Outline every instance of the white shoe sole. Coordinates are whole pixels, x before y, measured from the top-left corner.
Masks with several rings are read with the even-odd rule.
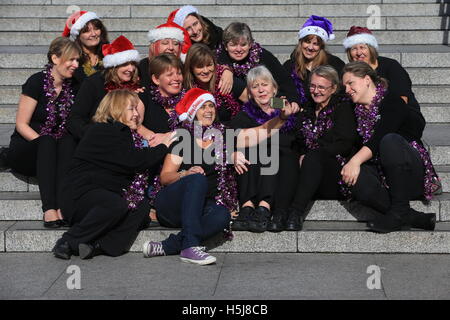
[[[211,256],[207,259],[203,260],[194,260],[187,258],[180,257],[180,260],[184,262],[189,263],[200,265],[206,265],[210,264],[215,263],[217,259],[215,257]]]
[[[148,254],[148,248],[150,244],[150,242],[146,242],[143,244],[143,248],[142,249],[144,258],[149,258],[150,256]]]

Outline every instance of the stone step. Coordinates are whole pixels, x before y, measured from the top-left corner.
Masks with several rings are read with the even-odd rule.
[[[450,128],[450,124],[427,124],[427,125],[424,131],[423,138],[424,143],[428,145],[432,161],[434,165],[445,165],[450,164],[450,141],[449,136]]]
[[[450,68],[406,68],[406,70],[409,74],[412,82],[416,85],[450,85]],[[28,77],[43,69],[37,68],[31,69],[0,69],[0,86],[17,85],[22,85],[28,78]]]
[[[345,6],[335,0],[330,4],[315,4],[294,2],[294,4],[288,4],[283,1],[282,5],[264,4],[252,4],[244,5],[240,2],[213,5],[195,5],[203,16],[214,18],[221,17],[239,18],[244,17],[308,17],[314,14],[329,17],[369,17],[368,7],[372,2],[366,1],[349,6]],[[93,11],[103,18],[115,18],[119,17],[126,18],[138,18],[167,17],[171,11],[176,9],[180,6],[164,3],[164,5],[143,5],[116,0],[100,5],[93,5],[89,2],[82,6],[81,10]],[[52,1],[52,5],[3,5],[1,17],[22,18],[30,17],[41,18],[66,18],[72,10],[68,5],[73,5],[73,1],[56,6]],[[408,3],[380,3],[376,5],[382,16],[412,16],[438,16],[445,13],[446,4],[432,3],[416,3],[412,5]]]
[[[379,49],[380,55],[395,59],[401,63],[406,68],[450,68],[450,47],[442,45],[382,45]],[[11,45],[7,46],[0,46],[0,68],[11,69],[38,68],[42,68],[47,62],[46,54],[48,49],[48,45],[30,46],[16,46]],[[288,59],[294,48],[293,44],[286,46],[266,46],[266,48],[274,54],[279,60],[282,63]],[[342,45],[336,43],[327,47],[328,51],[336,55],[346,63],[348,60]],[[137,46],[142,58],[148,54],[148,48],[145,46]],[[296,43],[294,38],[292,43]]]
[[[378,44],[384,44],[416,45],[421,44],[448,44],[447,32],[438,30],[404,31],[379,31],[376,33]],[[55,38],[62,32],[27,32],[19,31],[15,32],[9,31],[0,32],[0,45],[47,45]],[[255,40],[263,45],[291,45],[297,41],[297,31],[257,31],[253,33]],[[147,32],[135,32],[125,31],[123,32],[109,32],[110,39],[114,39],[120,35],[126,36],[134,45],[143,46],[148,44]],[[347,31],[336,31],[334,43],[342,43],[342,40],[346,37]]]
[[[402,17],[389,17],[381,16],[380,23],[376,31],[383,30],[447,30],[449,27],[449,21],[444,17],[436,16],[432,17],[428,16],[411,18],[406,16]],[[5,31],[44,31],[61,32],[66,22],[66,18],[34,18],[23,18],[20,25],[11,22],[16,18],[0,18],[0,30]],[[238,20],[248,24],[252,31],[298,31],[306,20],[296,17],[277,17],[271,18],[271,23],[267,24],[267,18],[255,17],[243,17]],[[109,32],[140,31],[147,31],[165,22],[168,17],[160,17],[156,18],[104,18],[102,21]],[[333,25],[333,29],[337,31],[348,31],[349,27],[353,25],[366,25],[368,19],[366,15],[362,17],[335,17],[331,19]],[[234,18],[212,18],[213,23],[223,28],[237,20]]]
[[[31,220],[38,221],[42,221],[42,210],[39,192],[0,192],[0,221],[26,221]],[[313,203],[306,220],[309,221],[366,221],[373,216],[374,212],[369,208],[362,205],[355,201],[351,202],[328,200],[318,200]],[[412,207],[421,212],[436,213],[438,221],[450,221],[450,194],[446,193],[435,197],[430,203],[425,203],[421,201],[411,201]]]
[[[435,231],[408,231],[394,232],[387,234],[378,234],[366,231],[365,223],[349,222],[311,222],[305,222],[303,231],[297,232],[266,233],[258,234],[247,232],[234,232],[234,239],[226,242],[220,234],[204,243],[213,252],[311,252],[356,253],[450,253],[450,223],[438,223]],[[45,230],[39,221],[27,221],[25,222],[0,222],[0,251],[13,252],[49,252],[59,237],[63,234],[65,230]],[[151,227],[141,232],[130,250],[134,252],[140,252],[145,241],[160,241],[180,230],[157,227]]]

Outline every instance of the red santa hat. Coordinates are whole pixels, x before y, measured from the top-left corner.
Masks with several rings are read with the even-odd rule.
[[[370,45],[375,48],[377,49],[378,48],[378,44],[376,39],[368,28],[356,26],[352,26],[349,31],[346,38],[344,39],[343,44],[346,49],[348,49],[357,44],[361,44],[361,43]]]
[[[62,36],[66,37],[70,37],[72,41],[76,39],[80,32],[88,22],[95,19],[99,19],[95,12],[81,11],[77,11],[70,16],[66,21],[65,27]]]
[[[181,49],[181,53],[180,57],[183,63],[188,51],[192,44],[188,33],[185,29],[181,27],[177,24],[172,22],[166,22],[166,23],[158,26],[154,29],[150,30],[147,35],[149,42],[153,43],[160,40],[167,39],[176,39],[182,43]]]
[[[189,14],[196,13],[198,14],[198,9],[191,5],[186,5],[176,10],[172,11],[169,15],[167,22],[173,22],[177,24],[182,27],[186,18]]]
[[[104,68],[108,68],[120,65],[132,61],[139,62],[140,58],[139,53],[134,47],[132,43],[125,37],[122,35],[117,38],[110,44],[104,44],[102,47],[102,52],[104,56],[103,61]]]
[[[202,106],[205,102],[210,101],[216,103],[214,98],[212,94],[205,90],[198,88],[193,88],[188,90],[182,99],[178,103],[175,108],[178,115],[180,121],[189,120],[189,123],[193,121],[197,112]]]

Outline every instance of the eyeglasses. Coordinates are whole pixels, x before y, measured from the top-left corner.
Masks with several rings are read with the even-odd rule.
[[[309,87],[310,91],[315,91],[317,87],[318,91],[323,92],[332,87],[334,86],[330,86],[326,87],[322,86],[321,85],[317,86],[313,84],[312,83]]]

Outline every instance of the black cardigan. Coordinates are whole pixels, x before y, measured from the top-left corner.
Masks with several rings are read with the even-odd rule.
[[[279,88],[277,96],[285,96],[289,102],[295,102],[299,103],[299,97],[294,84],[289,74],[283,67],[277,58],[270,52],[262,47],[262,51],[259,64],[267,67],[272,74],[274,78],[277,83]],[[234,61],[230,58],[224,49],[218,57],[218,63],[227,65],[231,66]],[[241,62],[242,63],[247,62],[248,57]]]
[[[209,43],[207,43],[208,47],[212,50],[216,50],[221,43],[222,41],[223,29],[220,27],[216,25],[210,20],[207,18],[203,16],[201,16],[204,22],[208,25],[209,33]]]
[[[70,133],[78,140],[82,138],[86,131],[101,101],[107,93],[105,86],[105,79],[102,72],[98,72],[84,80],[77,95],[67,122],[67,127]]]
[[[411,108],[395,93],[388,92],[382,101],[379,108],[380,120],[375,124],[374,133],[365,145],[372,151],[373,155],[377,154],[381,140],[387,133],[396,133],[400,135],[409,142],[414,141],[421,143],[422,134],[425,127],[425,120],[420,112]]]
[[[344,157],[351,157],[357,150],[358,141],[360,141],[356,130],[356,121],[353,107],[354,105],[351,101],[343,100],[343,96],[339,95],[334,95],[331,99],[329,105],[322,110],[322,113],[328,106],[335,105],[334,110],[331,114],[330,117],[333,122],[333,126],[318,139],[319,147],[331,156],[340,155]],[[315,109],[317,105],[313,101],[305,105],[305,111],[300,114],[300,123],[309,118],[314,122],[316,121]],[[304,135],[299,131],[297,137],[299,141],[301,155],[307,152]]]

